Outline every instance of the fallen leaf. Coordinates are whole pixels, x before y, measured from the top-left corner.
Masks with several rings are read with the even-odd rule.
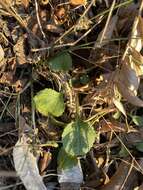
[[[139,98],[133,94],[134,93],[126,89],[126,87],[123,83],[119,82],[118,81],[117,86],[118,88],[124,98],[130,103],[134,105],[139,107],[143,107],[143,101]]]
[[[116,172],[111,178],[109,182],[105,185],[101,187],[101,190],[115,190],[124,189],[129,190],[133,189],[134,185],[136,185],[137,179],[137,171],[134,169],[132,164],[130,160],[128,159],[129,160],[125,159],[127,160],[121,162]],[[143,164],[139,162],[141,166],[141,168]],[[125,177],[129,176],[128,177],[128,178]],[[123,185],[124,183],[124,187]],[[127,164],[128,163],[130,164]]]
[[[121,70],[119,76],[119,78],[120,82],[124,84],[128,90],[132,92],[135,95],[137,95],[137,91],[139,87],[140,81],[140,79],[136,71],[136,66],[130,59],[126,59],[126,60],[122,62],[122,65]]]
[[[112,130],[116,132],[125,132],[126,129],[124,128],[126,127],[125,124],[114,121],[110,122],[112,121],[107,121],[101,120],[99,124],[100,126],[100,130],[99,128],[100,133],[104,132],[103,133],[112,131]]]
[[[109,22],[107,28],[105,28],[100,32],[96,41],[94,45],[94,48],[98,48],[96,47],[100,48],[109,43],[110,40],[113,34],[113,30],[114,31],[118,20],[118,16],[116,15],[114,15]],[[104,37],[103,35],[104,32]]]
[[[18,175],[22,181],[24,185],[27,190],[47,190],[47,189],[44,184],[42,180],[42,178],[39,174],[39,172],[37,164],[37,158],[35,157],[30,149],[28,142],[27,144],[28,138],[27,136],[23,134],[23,136],[18,141],[15,146],[13,150],[13,153],[14,165]]]

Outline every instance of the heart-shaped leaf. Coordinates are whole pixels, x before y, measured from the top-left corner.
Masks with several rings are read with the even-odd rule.
[[[66,152],[71,155],[74,156],[78,156],[85,155],[90,149],[92,147],[95,140],[96,134],[93,128],[87,123],[81,120],[78,119],[74,122],[72,122],[67,125],[63,132],[62,136],[63,146]]]
[[[35,101],[36,108],[39,112],[45,116],[48,116],[50,114],[57,117],[62,115],[64,111],[65,108],[63,96],[62,94],[52,89],[51,89],[45,88],[47,89],[42,90],[39,92],[38,93],[34,98],[34,103]]]

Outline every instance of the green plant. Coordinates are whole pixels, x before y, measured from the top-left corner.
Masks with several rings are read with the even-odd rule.
[[[66,125],[63,131],[62,137],[63,147],[59,154],[59,161],[61,156],[61,154],[64,159],[64,163],[63,161],[62,165],[60,161],[60,166],[66,167],[70,167],[72,165],[77,163],[77,156],[84,156],[91,148],[92,147],[95,140],[96,135],[95,131],[92,126],[89,125],[89,123],[82,120],[78,117],[76,117],[75,121],[73,121]],[[62,93],[56,91],[52,89],[44,89],[39,92],[34,98],[34,100],[36,108],[39,112],[45,116],[51,115],[57,117],[62,115],[65,109],[64,101]],[[64,150],[65,154],[62,154]]]

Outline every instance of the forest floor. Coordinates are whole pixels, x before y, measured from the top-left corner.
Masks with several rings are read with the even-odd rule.
[[[0,190],[53,190],[57,189],[66,190],[133,190],[143,190],[143,83],[142,79],[143,73],[143,1],[123,0],[0,0]]]

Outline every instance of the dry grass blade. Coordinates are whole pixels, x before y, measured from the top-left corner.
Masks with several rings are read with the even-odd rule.
[[[105,26],[103,30],[99,35],[97,41],[97,43],[96,42],[94,46],[95,48],[97,47],[101,47],[108,43],[108,40],[110,40],[114,30],[115,30],[115,26],[117,22],[118,18],[118,16],[116,15],[111,18],[112,13],[115,5],[116,0],[114,0],[110,9],[110,10]],[[98,40],[99,42],[99,43],[97,46]],[[103,41],[107,41],[103,43],[102,43]]]

